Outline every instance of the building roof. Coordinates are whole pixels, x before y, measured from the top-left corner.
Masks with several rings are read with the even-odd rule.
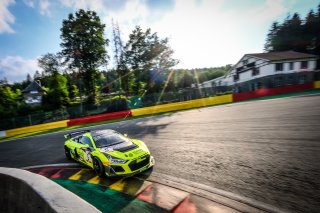
[[[41,92],[45,91],[40,85],[37,81],[34,81],[30,83],[22,92],[24,93],[28,93],[32,91],[36,91]]]
[[[262,53],[246,54],[247,56],[251,56],[267,60],[272,61],[284,60],[303,59],[314,58],[318,58],[318,56],[316,55],[303,53],[292,51],[283,51],[279,52],[276,52]]]

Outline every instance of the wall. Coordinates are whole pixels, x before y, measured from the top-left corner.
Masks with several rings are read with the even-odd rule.
[[[50,180],[45,177],[20,169],[8,168],[4,168],[0,167],[0,208],[1,212],[35,212],[48,213],[63,212],[67,213],[76,212],[99,212],[95,207],[80,198],[76,195]]]
[[[67,122],[67,126],[72,126],[84,124],[96,122],[101,122],[103,121],[114,120],[129,117],[131,117],[131,111],[129,110],[125,110],[127,111],[122,111],[118,112],[108,113],[91,116],[88,116],[80,118],[71,119]]]
[[[298,92],[308,90],[310,90],[314,88],[314,83],[312,82],[308,83],[302,84],[291,85],[273,88],[267,89],[265,88],[261,89],[251,92],[246,92],[233,94],[233,100],[234,102],[246,100],[263,97],[265,96],[269,96],[282,94],[294,92]]]
[[[132,112],[132,116],[138,116],[147,115],[165,112],[194,108],[212,105],[214,105],[233,102],[232,101],[232,95],[226,95],[222,96],[219,96],[200,99],[182,102],[173,103],[154,106],[136,109],[131,110]]]
[[[17,135],[25,133],[34,132],[42,130],[46,130],[51,129],[62,127],[66,127],[67,125],[68,120],[62,120],[64,121],[60,121],[48,123],[36,125],[25,127],[8,130],[6,130],[6,136],[8,136],[8,137]]]

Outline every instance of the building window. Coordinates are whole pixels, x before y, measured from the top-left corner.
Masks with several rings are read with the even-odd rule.
[[[247,60],[243,60],[243,65],[247,65],[248,64],[248,60],[246,59]]]
[[[278,71],[283,71],[283,63],[276,63],[275,66],[275,70]]]
[[[307,69],[308,67],[308,61],[302,61],[301,64],[301,69]]]
[[[291,85],[294,84],[294,78],[291,74],[289,77],[288,75],[287,81],[287,85]]]
[[[289,70],[294,70],[294,62],[290,62],[289,65]]]
[[[250,91],[255,91],[256,88],[256,84],[255,83],[251,83],[250,86]]]
[[[260,74],[259,68],[253,68],[252,71],[252,76],[255,76]]]
[[[299,76],[299,84],[303,84],[306,83],[306,75],[303,75]]]
[[[239,80],[239,74],[235,74],[233,77],[234,82]]]
[[[236,68],[236,71],[239,72],[243,70],[243,67],[240,67]]]
[[[254,62],[247,64],[247,67],[250,68],[255,66],[255,62]]]
[[[275,86],[277,87],[278,86],[282,86],[283,84],[283,77],[276,77],[275,80]]]
[[[263,82],[258,82],[257,85],[257,89],[261,89],[263,84],[261,83]]]
[[[267,87],[269,88],[273,88],[274,86],[274,82],[272,78],[269,78],[267,81]]]

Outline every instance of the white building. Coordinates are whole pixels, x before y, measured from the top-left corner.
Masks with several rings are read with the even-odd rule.
[[[253,91],[262,87],[269,88],[286,85],[306,83],[314,80],[314,74],[317,68],[317,62],[318,56],[310,54],[301,53],[293,51],[284,51],[282,52],[274,52],[266,53],[248,54],[244,55],[231,69],[225,76],[221,77],[205,82],[200,85],[201,88],[216,87],[222,86],[227,87],[235,92],[249,91]]]

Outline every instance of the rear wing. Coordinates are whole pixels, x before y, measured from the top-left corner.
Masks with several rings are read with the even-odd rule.
[[[82,130],[80,131],[72,132],[65,135],[63,136],[67,139],[69,139],[75,136],[88,132],[90,132],[90,130]]]

